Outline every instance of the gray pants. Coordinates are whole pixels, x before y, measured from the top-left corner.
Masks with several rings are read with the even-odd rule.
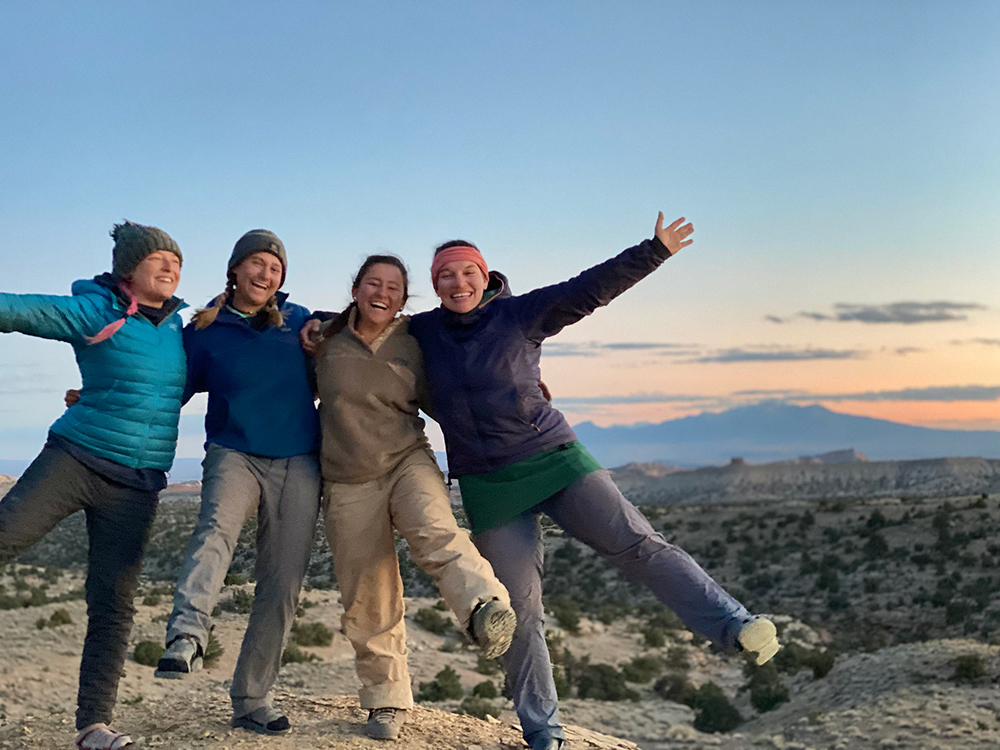
[[[569,535],[586,544],[623,571],[631,580],[645,585],[691,629],[726,647],[733,647],[743,621],[751,616],[744,607],[724,591],[683,549],[669,543],[653,529],[646,518],[624,498],[606,470],[592,472],[505,525],[474,535],[474,541],[507,589],[518,620],[512,647],[501,657],[525,739],[531,747],[542,747],[549,739],[565,737],[558,719],[558,701],[545,637],[542,592],[543,552],[537,512],[544,512]]]
[[[211,614],[217,602],[242,526],[255,512],[258,518],[255,598],[230,691],[235,716],[242,716],[271,703],[270,691],[279,671],[283,648],[293,622],[301,587],[309,561],[320,503],[321,479],[316,454],[275,459],[253,456],[210,443],[204,461],[201,511],[179,578],[167,632],[167,644],[182,635],[193,637],[205,651],[211,628]]]
[[[39,540],[62,520],[80,510],[85,512],[89,543],[86,593],[88,624],[81,661],[76,725],[79,730],[94,723],[110,723],[135,611],[133,600],[137,588],[144,548],[157,506],[158,493],[136,490],[108,481],[60,449],[46,446],[0,503],[0,564],[7,564],[22,551]]]

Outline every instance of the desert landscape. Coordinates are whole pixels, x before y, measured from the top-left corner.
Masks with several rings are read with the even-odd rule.
[[[752,667],[742,655],[725,654],[686,630],[674,615],[556,527],[546,527],[549,639],[564,714],[577,748],[837,748],[967,748],[1000,746],[1000,604],[994,595],[1000,559],[1000,497],[993,491],[936,496],[910,485],[908,494],[885,492],[886,467],[860,461],[836,464],[804,461],[679,472],[661,465],[632,465],[616,470],[616,480],[665,536],[684,547],[752,610],[774,615],[786,648],[765,668]],[[351,648],[339,629],[341,610],[326,541],[317,533],[309,576],[277,689],[278,699],[293,721],[294,732],[285,738],[261,738],[229,727],[228,685],[253,596],[253,520],[245,528],[217,613],[212,666],[179,684],[152,677],[171,603],[173,577],[197,515],[199,485],[190,482],[165,491],[149,548],[117,717],[142,747],[375,747],[363,734]],[[7,635],[0,663],[0,748],[65,746],[71,739],[77,665],[86,621],[81,577],[86,538],[82,518],[72,517],[0,575],[0,626]],[[461,637],[429,579],[413,565],[400,541],[401,566],[408,595],[408,644],[415,693],[420,704],[398,747],[507,748],[523,747],[497,663],[480,659]],[[728,474],[730,494],[745,492],[748,499],[677,504],[668,481],[685,475],[688,488],[702,476],[710,489]],[[948,486],[994,490],[996,462],[950,463],[966,470]],[[774,487],[788,488],[791,476],[816,490],[793,499],[768,499]],[[854,494],[834,491],[852,465]]]

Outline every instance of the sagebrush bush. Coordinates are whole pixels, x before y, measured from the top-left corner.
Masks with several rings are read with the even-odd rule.
[[[312,653],[302,650],[296,643],[291,643],[286,647],[281,660],[282,665],[297,663],[305,663],[321,661],[320,657]]]
[[[708,682],[696,691],[689,704],[697,712],[693,727],[699,731],[709,733],[729,732],[738,727],[743,720],[739,712],[726,697],[722,690],[715,683]]]
[[[449,666],[438,672],[432,681],[420,683],[417,700],[421,701],[436,702],[460,699],[465,695],[457,672]]]
[[[494,682],[487,680],[479,683],[472,689],[472,695],[480,698],[491,699],[499,697],[499,693]]]
[[[414,622],[426,630],[434,634],[443,635],[451,629],[452,625],[450,620],[435,609],[429,608],[420,608],[414,616]]]
[[[957,657],[954,661],[955,669],[953,679],[957,681],[968,681],[975,680],[984,676],[986,672],[984,660],[982,656],[969,654]]]
[[[161,644],[150,640],[145,640],[138,643],[134,650],[133,657],[136,662],[145,666],[156,667],[165,650]]]
[[[610,701],[631,700],[635,701],[639,699],[639,694],[627,687],[625,677],[619,670],[609,664],[590,664],[585,667],[577,681],[577,697],[598,700]]]
[[[483,698],[473,695],[465,698],[460,705],[459,710],[460,713],[476,717],[485,721],[488,715],[498,719],[501,711]]]
[[[308,623],[302,623],[296,622],[292,625],[291,632],[291,637],[294,642],[300,646],[329,646],[333,638],[333,633],[323,624],[318,622]]]

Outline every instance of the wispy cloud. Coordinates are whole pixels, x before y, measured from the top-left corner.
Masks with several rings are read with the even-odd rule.
[[[555,397],[554,402],[556,406],[563,408],[573,408],[577,410],[581,407],[589,407],[611,405],[657,403],[672,403],[710,405],[716,405],[718,401],[717,397],[682,394],[653,393],[640,393],[640,394],[595,396],[591,397]]]
[[[567,342],[548,342],[544,345],[543,352],[546,356],[569,357],[592,357],[611,352],[622,352],[629,351],[654,353],[660,356],[685,356],[697,353],[698,349],[695,345],[663,342],[585,342],[581,343]]]
[[[760,348],[733,348],[718,350],[708,354],[697,357],[688,361],[695,363],[734,363],[757,362],[791,362],[817,360],[846,359],[857,359],[867,356],[867,352],[855,349],[841,350],[814,348],[799,349],[762,347]]]
[[[951,344],[956,345],[966,345],[971,344],[989,346],[996,346],[1000,347],[1000,338],[971,338],[973,339],[959,340],[955,340],[951,341]]]
[[[1000,399],[1000,386],[965,385],[963,386],[943,386],[877,391],[850,392],[826,394],[811,394],[807,396],[789,397],[790,401],[930,401],[956,402],[958,401],[989,402]]]
[[[911,301],[905,301],[878,305],[836,303],[832,312],[802,311],[792,316],[784,317],[773,315],[765,315],[765,320],[780,324],[789,322],[796,318],[803,318],[823,322],[859,322],[867,324],[900,324],[907,325],[927,323],[967,320],[970,312],[988,309],[984,304],[948,301],[915,302]]]
[[[899,347],[895,349],[895,354],[901,356],[905,356],[909,354],[916,353],[920,353],[926,351],[924,348],[918,347]]]

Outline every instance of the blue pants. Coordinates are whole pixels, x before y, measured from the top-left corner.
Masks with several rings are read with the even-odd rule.
[[[646,586],[692,630],[726,647],[733,648],[742,623],[751,616],[745,608],[725,591],[682,549],[667,542],[635,507],[624,498],[606,470],[592,472],[506,524],[473,536],[475,543],[509,592],[518,621],[513,643],[502,659],[526,742],[533,748],[543,747],[548,740],[565,736],[559,724],[557,696],[544,634],[544,614],[542,598],[543,549],[537,513],[544,512],[569,535],[586,544],[623,571],[632,580]]]

